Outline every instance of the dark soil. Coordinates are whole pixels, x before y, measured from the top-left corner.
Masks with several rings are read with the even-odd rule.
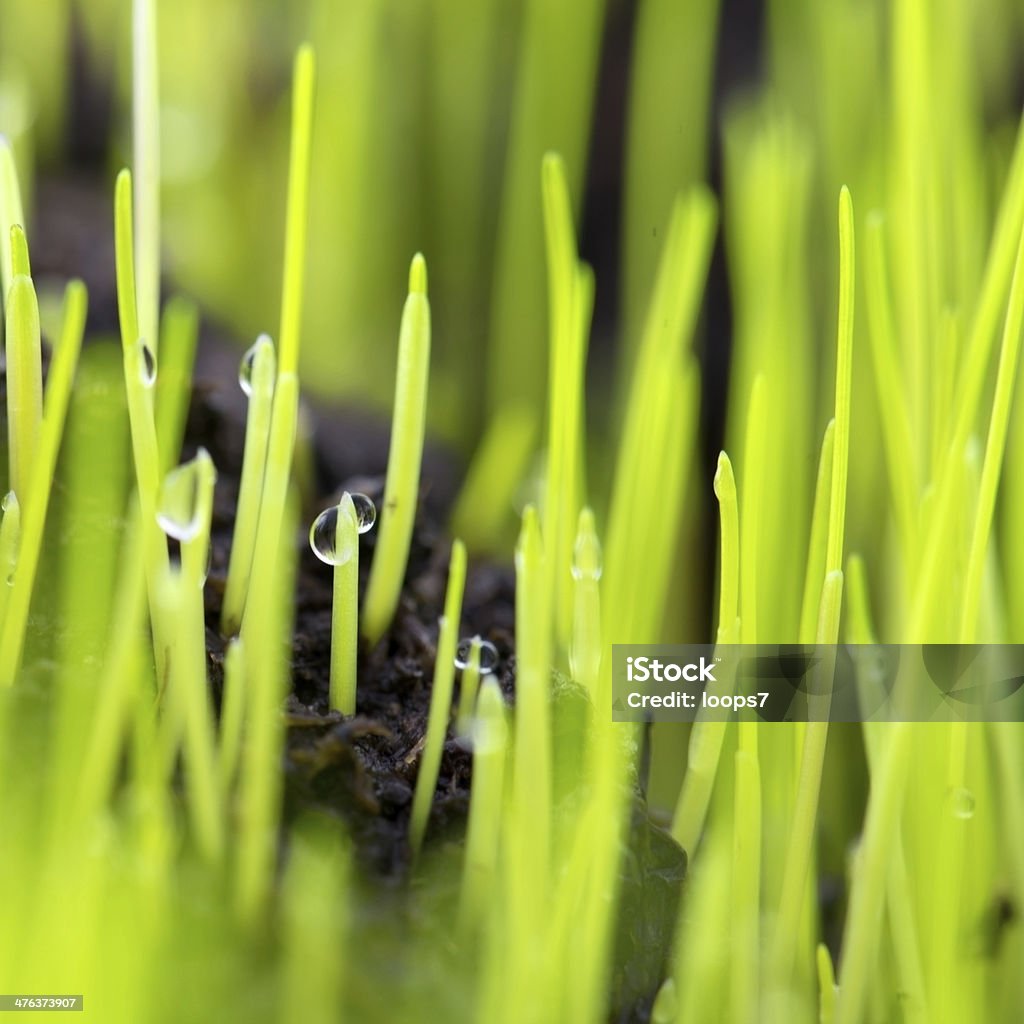
[[[400,878],[409,866],[407,824],[428,714],[438,630],[446,586],[450,541],[439,525],[439,508],[447,503],[447,484],[420,503],[403,594],[394,623],[374,649],[360,651],[356,717],[346,718],[328,708],[332,589],[332,571],[312,554],[303,528],[295,539],[298,552],[292,668],[293,689],[287,703],[286,817],[314,808],[345,817],[364,869],[382,878]],[[218,388],[197,392],[189,420],[185,457],[201,443],[206,446],[218,468],[213,524],[211,564],[206,591],[209,654],[215,698],[219,703],[225,642],[217,630],[229,556],[241,463],[243,426],[231,397]],[[469,569],[464,604],[463,629],[492,641],[500,654],[497,676],[510,700],[513,693],[514,578],[508,567],[478,562]],[[339,489],[364,492],[381,506],[383,476],[354,474],[355,466],[339,465],[338,448],[329,439],[340,430],[337,420],[316,414],[318,451],[330,450],[333,456],[318,458],[319,486],[301,521],[306,524],[337,499]],[[452,739],[446,744],[431,820],[432,831],[466,819],[472,756]],[[377,535],[375,529],[361,537],[360,586],[365,587]],[[381,469],[387,450],[376,444],[370,424],[370,440],[362,449],[363,467]],[[445,460],[443,454],[431,453],[427,470]]]
[[[331,571],[311,553],[303,529],[295,539],[300,555],[297,576],[292,671],[293,688],[286,705],[285,818],[290,821],[311,809],[343,818],[364,871],[384,885],[402,884],[409,871],[408,820],[425,735],[451,543],[443,527],[456,476],[451,459],[434,449],[425,458],[424,483],[402,596],[394,623],[373,650],[360,650],[356,716],[347,719],[328,707],[331,618]],[[630,844],[623,861],[622,900],[615,971],[615,1021],[648,1021],[651,1002],[664,975],[686,863],[686,855],[649,817],[639,788],[636,794]],[[220,700],[225,644],[217,629],[230,548],[242,454],[242,411],[230,390],[198,388],[189,419],[185,457],[203,443],[218,467],[210,572],[206,589],[209,661],[215,700]],[[383,475],[360,475],[360,469],[382,470],[386,460],[384,433],[313,410],[319,495],[303,513],[306,524],[344,489],[365,493],[381,505]],[[494,643],[499,655],[496,676],[510,704],[515,695],[514,574],[509,566],[474,561],[469,567],[462,614],[463,635],[478,634]],[[469,806],[472,753],[451,737],[445,744],[426,842],[462,837]],[[554,679],[555,700],[572,701],[571,712],[590,714],[589,702],[572,683]],[[373,530],[361,537],[360,586],[364,588],[377,536]],[[346,450],[338,436],[353,431],[366,442]],[[230,350],[232,381],[237,350]],[[208,351],[203,363],[220,361]]]

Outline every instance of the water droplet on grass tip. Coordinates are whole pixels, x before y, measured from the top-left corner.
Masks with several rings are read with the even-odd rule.
[[[238,379],[241,389],[247,397],[252,395],[252,379],[257,353],[264,347],[272,344],[270,337],[262,333],[244,354],[240,362]]]
[[[479,659],[479,670],[482,676],[493,673],[497,665],[499,658],[498,652],[494,644],[489,641],[475,637],[462,639],[458,645],[454,661],[457,668],[464,670],[469,667],[474,639],[478,641],[480,646]]]
[[[354,517],[357,534],[366,533],[374,525],[376,518],[376,509],[372,500],[366,494],[345,492],[339,504],[323,511],[314,521],[310,529],[309,539],[312,550],[320,560],[330,565],[344,565],[352,558],[355,548],[354,543],[348,542],[339,547],[338,536],[339,519],[343,509],[349,506]]]
[[[358,492],[350,494],[356,517],[357,529],[360,534],[364,534],[374,526],[376,518],[376,508],[374,502],[366,495]]]
[[[151,387],[155,384],[157,373],[156,359],[153,353],[149,347],[145,342],[140,342],[141,348],[141,353],[140,372],[142,384],[147,388]]]
[[[199,502],[199,481],[197,467],[194,460],[171,471],[165,478],[161,487],[156,515],[158,524],[169,536],[182,543],[187,543],[198,535],[201,525]]]
[[[13,490],[6,493],[0,501],[0,511],[5,512],[17,504],[17,498],[15,493]]]
[[[971,791],[963,787],[954,787],[949,791],[948,798],[949,807],[954,817],[964,820],[972,818],[975,810],[975,799]]]
[[[309,536],[310,546],[317,558],[328,565],[339,566],[346,564],[351,560],[355,549],[354,537],[339,541],[339,524],[341,505],[330,507],[319,514],[311,526]]]

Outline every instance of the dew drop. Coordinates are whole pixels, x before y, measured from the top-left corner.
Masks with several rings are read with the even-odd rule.
[[[376,522],[376,508],[374,502],[366,495],[362,493],[351,493],[351,498],[356,517],[358,534],[363,534],[370,530]]]
[[[251,346],[245,352],[240,362],[238,379],[240,387],[246,396],[251,396],[253,388],[252,381],[256,358],[262,348],[273,344],[269,336],[262,333]]]
[[[238,380],[241,389],[246,396],[251,396],[252,392],[252,375],[256,352],[256,346],[254,343],[244,354],[240,363]]]
[[[310,546],[317,558],[328,565],[339,566],[348,563],[351,559],[355,550],[355,545],[351,537],[339,545],[338,529],[342,506],[340,504],[326,509],[318,515],[311,526],[309,536]]]
[[[11,571],[6,578],[6,583],[8,587],[13,587],[15,579],[15,572]]]
[[[199,482],[196,464],[192,461],[173,470],[165,477],[160,492],[156,516],[158,523],[167,535],[182,543],[187,543],[197,536],[201,527],[199,503]]]
[[[499,658],[497,649],[493,643],[478,637],[462,639],[458,644],[454,661],[457,668],[463,670],[469,667],[474,640],[478,642],[480,647],[479,658],[479,669],[481,676],[493,673],[497,665]]]
[[[6,493],[0,501],[0,511],[5,512],[5,513],[17,503],[16,493],[13,490]]]
[[[142,383],[146,388],[150,388],[155,384],[157,373],[156,359],[153,353],[149,347],[145,342],[140,342],[141,350],[140,374]]]
[[[954,787],[949,792],[948,798],[949,806],[954,817],[965,820],[972,818],[975,810],[975,799],[971,791],[963,787]]]

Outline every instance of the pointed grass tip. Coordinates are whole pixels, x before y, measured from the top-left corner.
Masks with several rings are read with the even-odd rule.
[[[409,293],[427,295],[427,268],[425,259],[421,253],[417,253],[413,258],[411,263],[409,275]]]

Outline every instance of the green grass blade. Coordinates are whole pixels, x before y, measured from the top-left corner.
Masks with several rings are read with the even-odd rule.
[[[13,225],[24,225],[25,221],[13,151],[9,142],[4,136],[0,134],[0,286],[2,292],[0,305],[6,309],[7,295],[14,278],[12,255],[8,242]]]
[[[16,224],[11,227],[9,234],[10,254],[12,274],[12,279],[20,275],[30,277],[31,271],[27,241],[23,226]]]
[[[39,317],[35,290],[29,277],[20,274],[14,278],[7,297],[6,316],[7,414],[9,447],[9,489],[15,491],[24,506],[31,504],[30,483],[38,445],[42,414],[42,380]]]
[[[513,801],[516,815],[525,815],[532,823],[530,839],[521,833],[519,839],[526,847],[514,851],[525,884],[532,888],[532,899],[543,900],[547,887],[551,848],[552,757],[551,742],[549,593],[546,588],[545,555],[537,512],[529,505],[523,514],[523,523],[516,551],[517,701],[515,715],[513,751]]]
[[[685,449],[689,419],[696,399],[696,375],[691,363],[684,359],[685,370],[681,381],[675,370],[692,338],[713,242],[717,214],[713,196],[697,188],[676,200],[630,388],[618,453],[608,516],[602,598],[607,630],[612,630],[612,639],[647,640],[651,622],[632,624],[635,619],[647,617],[645,611],[659,602],[659,596],[644,586],[645,594],[637,595],[635,537],[641,537],[654,548],[651,532],[664,533],[666,523],[677,523],[680,511],[668,498],[665,477],[674,473],[681,475],[689,453]],[[637,502],[637,494],[659,494],[658,504]],[[663,547],[656,554],[656,567],[666,564]],[[672,440],[671,453],[659,445]],[[641,519],[637,515],[638,507],[646,513]]]
[[[698,714],[691,733],[687,754],[687,768],[674,813],[671,832],[678,843],[692,858],[703,829],[718,769],[727,723],[723,717]],[[720,574],[717,642],[724,644],[738,642],[741,625],[738,617],[740,569],[739,517],[735,479],[730,459],[723,450],[719,456],[714,485],[720,511]]]
[[[295,435],[283,429],[272,446],[268,463],[268,480],[281,496],[279,504],[268,502],[271,522],[262,534],[266,541],[257,546],[254,580],[259,580],[246,610],[242,636],[245,656],[246,705],[245,727],[239,774],[238,813],[235,836],[234,900],[240,921],[252,926],[266,909],[273,890],[278,850],[283,779],[279,768],[284,748],[284,723],[280,707],[287,691],[296,557],[292,542],[298,515],[290,498],[287,472],[280,473],[288,464]],[[294,403],[298,385],[293,375],[282,376],[277,391],[287,413],[281,421],[294,427]]]
[[[261,504],[273,412],[276,363],[274,347],[269,337],[262,335],[254,345],[243,459],[235,523],[222,608],[221,631],[224,636],[234,636],[240,627],[249,586]]]
[[[757,1019],[757,1009],[761,1002],[760,981],[760,927],[762,804],[758,754],[755,750],[738,750],[735,755],[734,823],[742,823],[742,827],[734,827],[733,834],[731,903],[730,1008],[732,1021],[741,1024]],[[740,722],[740,729],[755,724]]]
[[[542,219],[538,216],[537,168],[545,152],[556,147],[564,159],[571,194],[579,198],[586,164],[586,152],[606,0],[575,0],[566,4],[552,4],[544,0],[529,0],[521,6],[521,31],[517,35],[517,55],[494,260],[487,374],[488,406],[492,413],[507,405],[539,407],[545,392],[545,365],[544,244]]]
[[[730,458],[723,450],[719,455],[716,473],[714,479],[714,490],[719,503],[720,517],[720,562],[719,607],[717,631],[720,643],[731,642],[724,638],[732,635],[739,612],[740,576],[740,537],[738,503],[735,479]]]
[[[460,932],[467,935],[485,917],[498,863],[508,741],[508,729],[505,705],[499,686],[493,678],[487,678],[482,682],[473,734],[473,789],[471,797],[460,898],[459,915]]]
[[[879,413],[900,548],[908,557],[915,552],[917,541],[916,527],[917,479],[910,422],[906,398],[907,390],[897,358],[897,336],[893,321],[887,271],[885,222],[877,213],[868,218],[865,251],[865,293],[870,345]]]
[[[827,946],[823,943],[818,943],[816,960],[819,992],[819,1024],[834,1024],[835,1018],[836,990],[833,964],[831,956]]]
[[[0,505],[0,585],[0,631],[2,631],[11,589],[8,582],[14,579],[21,541],[21,513],[20,504],[15,492],[11,491],[4,496]]]
[[[140,336],[136,291],[134,254],[132,191],[132,176],[130,170],[122,169],[118,174],[115,185],[114,213],[115,219],[115,261],[118,308],[122,343],[124,347],[133,346]]]
[[[389,625],[397,606],[404,577],[417,506],[424,434],[430,351],[430,310],[427,294],[426,263],[420,254],[411,263],[408,295],[403,312],[399,344],[399,359],[388,464],[378,542],[363,604],[362,632],[371,644],[379,640]]]
[[[574,613],[572,643],[570,650],[570,666],[573,677],[591,692],[593,700],[597,695],[597,688],[602,659],[600,588],[599,581],[603,570],[601,549],[592,510],[586,507],[580,511],[573,556],[572,574],[574,582]]]
[[[0,687],[13,684],[21,660],[32,595],[41,555],[54,475],[76,368],[85,328],[87,301],[86,287],[79,281],[71,281],[66,290],[62,332],[50,369],[38,443],[30,469],[31,479],[28,489],[31,499],[22,517],[22,534],[13,588],[0,634]],[[16,278],[12,294],[11,312],[17,311],[17,283],[28,278]]]
[[[827,425],[822,442],[814,499],[802,604],[799,643],[813,643],[816,634],[817,618],[820,603],[822,582],[825,574],[829,520],[829,506],[831,498],[835,421],[833,417]]]
[[[826,555],[826,572],[830,574],[842,570],[847,497],[847,479],[849,459],[853,340],[854,336],[855,264],[853,208],[849,191],[844,187],[840,193],[839,211],[840,280],[835,398],[835,436],[828,536]]]
[[[351,495],[345,491],[338,506],[336,544],[339,552],[352,551],[347,560],[334,566],[333,587],[330,679],[329,684],[330,707],[347,716],[355,715],[357,677],[359,537],[356,514]]]
[[[906,723],[895,723],[889,729],[881,763],[873,780],[860,856],[860,862],[854,885],[844,937],[840,981],[835,1018],[836,1024],[851,1024],[861,1021],[877,955],[877,934],[882,911],[887,873],[886,867],[898,821],[911,749],[911,727]],[[895,898],[902,899],[905,895],[893,893]]]
[[[230,792],[237,772],[242,741],[243,728],[246,715],[245,670],[245,657],[243,643],[239,637],[228,644],[224,662],[224,688],[220,724],[220,744],[218,750],[217,770],[221,779],[225,794]]]
[[[210,701],[206,670],[205,624],[202,587],[205,582],[214,486],[216,473],[208,453],[202,447],[194,459],[173,472],[187,475],[193,506],[188,513],[196,531],[191,537],[181,536],[181,570],[171,569],[164,582],[164,599],[167,603],[174,632],[170,653],[169,680],[171,706],[161,723],[161,732],[182,730],[187,806],[198,847],[207,861],[216,862],[222,857],[225,845],[222,790],[217,764],[213,711]]]
[[[549,586],[554,597],[555,627],[562,648],[568,647],[572,615],[572,590],[570,568],[573,541],[583,488],[579,473],[582,462],[580,435],[583,404],[584,368],[593,302],[593,278],[589,270],[577,262],[577,250],[565,166],[557,155],[547,154],[542,165],[542,188],[549,282],[549,382],[548,439],[543,511],[543,528],[548,558]]]
[[[671,0],[653,0],[638,7],[630,76],[625,175],[624,246],[622,291],[626,325],[625,350],[636,353],[631,339],[639,336],[657,265],[659,232],[677,191],[706,179],[710,93],[719,0],[700,0],[682,5]],[[686,132],[666,132],[666,124],[686,124]]]
[[[295,375],[281,373],[278,378],[274,394],[263,487],[254,546],[249,588],[241,625],[241,634],[244,638],[248,630],[260,628],[250,625],[250,605],[256,600],[261,603],[260,617],[271,615],[268,605],[275,572],[277,549],[282,540],[282,531],[291,476],[291,468],[296,432],[298,400],[298,381]],[[256,653],[247,645],[250,657]]]
[[[160,111],[156,0],[133,0],[132,11],[132,125],[135,228],[134,264],[140,335],[148,340],[155,358],[159,356],[160,264]]]
[[[159,372],[155,387],[155,410],[157,438],[162,472],[167,473],[179,461],[192,394],[192,374],[198,338],[198,311],[193,302],[177,297],[171,299],[164,308],[160,332]]]
[[[298,367],[306,252],[310,164],[316,66],[314,53],[310,45],[303,45],[297,52],[294,65],[292,99],[292,128],[288,185],[280,336],[280,365],[282,373],[295,373]]]
[[[410,844],[415,856],[421,851],[436,787],[441,758],[450,718],[455,667],[454,662],[456,651],[466,573],[466,551],[461,541],[455,540],[452,546],[444,613],[441,620],[426,737],[418,773],[410,818]]]
[[[1024,231],[1022,231],[1012,282],[997,373],[996,386],[982,471],[980,490],[965,579],[960,634],[962,644],[974,642],[981,596],[985,558],[991,530],[1005,447],[1021,342],[1021,329],[1024,318]]]
[[[350,864],[347,846],[327,823],[315,820],[302,825],[293,841],[293,849],[283,881],[283,990],[280,1021],[284,1024],[304,1024],[323,1016],[326,1008],[342,1006],[347,982],[345,965],[351,957],[349,896],[352,890]]]
[[[766,410],[764,398],[764,377],[759,374],[755,377],[749,403],[743,469],[743,515],[740,536],[742,572],[740,576],[740,622],[741,642],[747,644],[757,643],[757,555],[762,550],[761,537],[765,455],[764,442],[766,435]],[[719,622],[730,623],[732,618],[722,618]]]

